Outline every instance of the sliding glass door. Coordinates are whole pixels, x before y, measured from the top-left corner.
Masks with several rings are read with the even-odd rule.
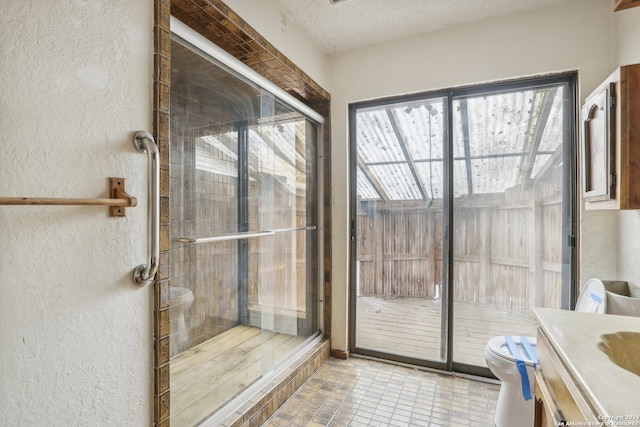
[[[351,261],[351,350],[358,353],[438,368],[488,375],[483,353],[487,342],[494,335],[536,335],[530,307],[569,308],[572,302],[574,213],[575,111],[574,75],[449,90],[350,105],[352,243]]]
[[[354,225],[357,238],[354,242],[355,261],[353,265],[352,302],[356,317],[352,335],[352,345],[364,354],[388,353],[401,360],[410,362],[423,359],[441,363],[446,362],[446,325],[443,307],[443,230],[443,207],[444,159],[447,113],[446,98],[434,97],[405,102],[377,104],[351,110],[352,130],[352,152],[356,170],[356,189],[353,202]]]
[[[571,272],[571,204],[573,152],[571,140],[572,107],[572,89],[569,81],[560,81],[460,92],[453,100],[453,203],[452,250],[453,326],[453,361],[461,364],[485,366],[483,352],[488,339],[497,335],[535,336],[536,325],[531,315],[531,307],[569,308],[571,274],[563,279],[562,272]]]

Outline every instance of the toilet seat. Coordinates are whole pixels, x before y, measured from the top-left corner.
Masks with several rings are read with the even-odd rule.
[[[520,355],[513,356],[509,349],[506,336],[495,336],[490,339],[487,346],[490,351],[496,356],[515,364],[517,359],[524,361],[527,366],[535,367],[537,361],[532,360],[528,355],[528,353],[524,347],[520,336],[513,336],[514,342],[520,353]],[[536,348],[536,337],[527,337],[534,352]]]
[[[575,312],[605,313],[607,304],[606,291],[605,287],[602,281],[596,278],[591,278],[582,286],[575,308]]]

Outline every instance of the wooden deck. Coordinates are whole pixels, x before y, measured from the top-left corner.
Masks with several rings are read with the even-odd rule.
[[[263,360],[276,364],[283,359],[285,355],[303,343],[307,338],[275,333],[262,332],[259,328],[247,326],[237,326],[174,357],[170,363],[171,425],[185,427],[194,426],[216,411],[251,384],[260,378]]]
[[[360,296],[357,301],[356,341],[357,347],[415,358],[441,361],[440,347],[441,339],[441,301],[425,298],[393,298],[365,297]],[[493,307],[467,303],[456,302],[454,306],[454,338],[453,349],[455,362],[486,366],[484,352],[487,341],[492,337],[498,335],[520,335],[535,336],[536,322],[521,315]]]

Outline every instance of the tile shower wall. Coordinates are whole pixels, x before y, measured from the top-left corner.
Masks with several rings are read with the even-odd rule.
[[[216,123],[198,114],[200,108],[196,100],[190,99],[172,91],[170,173],[170,217],[172,246],[171,253],[171,283],[173,287],[182,287],[190,289],[194,296],[193,306],[184,314],[188,340],[179,339],[179,312],[176,306],[171,306],[171,357],[238,324],[237,281],[237,269],[229,266],[237,266],[237,241],[193,245],[174,241],[179,237],[209,236],[235,232],[237,228],[237,181],[236,177],[210,173],[207,169],[207,161],[213,158],[213,147],[205,142],[207,137],[234,133],[233,129]],[[216,153],[216,158],[225,163],[227,168],[237,174],[237,159]]]

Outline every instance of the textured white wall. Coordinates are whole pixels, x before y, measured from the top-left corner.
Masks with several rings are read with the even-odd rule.
[[[225,0],[226,4],[272,44],[326,90],[329,90],[327,78],[327,57],[321,48],[291,15],[289,11],[281,5],[279,0]]]
[[[640,63],[640,7],[629,9],[614,13],[615,25],[615,35],[616,59],[617,65],[622,65]]]
[[[620,211],[617,236],[618,240],[618,254],[619,258],[616,278],[620,280],[627,280],[631,285],[634,296],[640,297],[640,210]],[[618,66],[622,65],[640,63],[640,7],[615,13],[616,62]]]
[[[591,91],[614,67],[612,2],[597,0],[580,0],[556,7],[454,27],[449,29],[346,52],[330,58],[329,76],[332,98],[333,242],[333,291],[332,348],[342,350],[347,349],[347,269],[349,240],[348,215],[348,175],[347,108],[349,103],[367,99],[543,73],[571,70],[579,70],[581,97]],[[613,237],[603,240],[587,241],[583,250],[584,259],[590,265],[592,259],[604,260],[603,270],[615,264],[616,240],[615,225],[606,225]],[[592,228],[587,218],[583,224],[584,229]],[[591,274],[600,275],[599,266]]]
[[[146,250],[146,156],[135,151],[130,140],[133,131],[151,128],[153,5],[151,1],[97,0],[67,0],[53,3],[36,0],[2,0],[0,20],[0,196],[107,197],[107,176],[126,177],[128,193],[139,197],[139,206],[128,210],[126,219],[108,218],[106,207],[0,207],[0,426],[143,426],[152,423],[152,290],[134,288],[129,277],[133,268],[144,261]]]

